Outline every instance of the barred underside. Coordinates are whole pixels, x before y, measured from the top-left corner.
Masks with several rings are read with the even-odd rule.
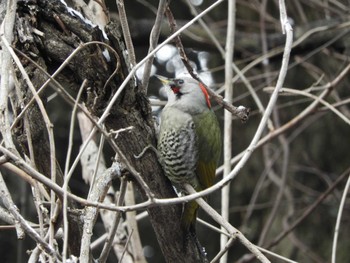
[[[158,148],[159,160],[167,176],[178,191],[187,193],[183,188],[183,184],[187,183],[191,185],[196,191],[200,191],[209,187],[214,183],[216,165],[220,157],[221,143],[221,134],[218,122],[214,113],[210,109],[210,103],[207,96],[205,96],[205,92],[197,81],[191,78],[182,78],[169,81],[171,89],[168,94],[168,102],[162,111],[160,129],[158,140]],[[199,207],[195,200],[184,204],[181,221],[182,227],[187,231],[195,231],[196,214]]]
[[[185,183],[189,183],[196,188],[198,184],[198,181],[195,173],[198,157],[197,141],[195,129],[195,125],[193,121],[189,121],[179,129],[178,128],[168,127],[161,131],[158,146],[158,150],[161,157],[161,163],[166,174],[172,182],[178,185]]]

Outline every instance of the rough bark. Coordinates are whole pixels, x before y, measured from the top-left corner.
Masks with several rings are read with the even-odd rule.
[[[129,71],[124,46],[117,27],[111,23],[108,27],[107,32],[109,40],[105,39],[99,29],[91,26],[67,11],[66,7],[59,1],[38,0],[19,2],[16,24],[16,40],[14,46],[52,74],[80,44],[95,40],[109,43],[117,52],[119,57],[115,59],[111,53],[111,61],[107,61],[103,54],[104,47],[96,45],[91,45],[78,52],[74,58],[70,61],[57,78],[67,89],[71,93],[76,94],[83,80],[88,80],[87,88],[83,93],[83,100],[92,114],[97,117],[102,114],[111,97],[115,93]],[[146,146],[156,142],[150,108],[148,99],[140,91],[134,78],[119,98],[115,106],[106,120],[105,124],[108,129],[116,130],[133,126],[130,132],[121,133],[115,141],[129,161],[140,173],[156,197],[174,197],[174,192],[170,184],[164,176],[155,154],[151,151],[147,152],[142,158],[135,160],[134,156],[141,152]],[[176,205],[169,206],[153,207],[148,209],[152,225],[165,258],[169,262],[182,262],[185,257],[187,262],[193,262],[204,261],[204,256],[200,253],[196,238],[187,236],[181,229],[180,225],[181,205]],[[31,125],[31,133],[34,149],[36,165],[39,171],[49,177],[51,173],[50,168],[50,158],[47,132],[42,118],[36,106],[32,106],[28,112],[27,116]],[[22,61],[36,88],[38,88],[47,80],[47,76],[31,62],[22,57]],[[27,139],[23,125],[18,125],[15,136],[23,147],[23,152],[28,154]],[[78,232],[71,232],[70,238],[76,239],[68,244],[75,244],[70,253],[77,255],[80,244],[79,239],[82,235]],[[22,79],[21,86],[24,101],[26,104],[32,96],[25,83]],[[117,73],[105,88],[106,82],[116,68],[118,62],[121,66]],[[70,219],[76,230],[81,229],[81,222],[77,222]],[[35,30],[41,31],[44,35],[36,34]],[[57,173],[62,176],[59,167]],[[18,111],[20,108],[20,101],[18,101]],[[141,188],[140,193],[145,197]]]

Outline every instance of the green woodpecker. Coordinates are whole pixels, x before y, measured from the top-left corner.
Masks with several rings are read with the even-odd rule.
[[[203,84],[190,77],[186,77],[175,79],[167,79],[163,77],[157,76],[167,87],[168,101],[161,114],[161,120],[159,133],[158,146],[157,146],[161,164],[167,176],[178,191],[183,192],[182,184],[189,183],[196,191],[200,191],[213,185],[215,177],[215,171],[220,157],[221,149],[221,134],[219,125],[216,116],[212,110],[208,94]],[[195,227],[198,205],[194,200],[185,204],[182,215],[182,225],[186,231],[195,231]]]

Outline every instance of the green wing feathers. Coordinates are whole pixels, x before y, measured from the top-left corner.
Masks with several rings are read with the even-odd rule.
[[[196,173],[197,174],[200,185],[200,189],[196,189],[196,191],[200,191],[209,187],[213,185],[214,184],[216,167],[217,167],[217,162],[215,161],[208,162],[198,161]]]
[[[194,118],[196,128],[198,149],[199,154],[198,158],[196,175],[200,184],[203,189],[195,189],[198,191],[208,188],[214,184],[216,168],[220,158],[222,145],[221,134],[219,124],[215,115],[211,110],[206,113],[202,113],[200,117]]]
[[[216,162],[212,162],[208,163],[202,162],[199,161],[197,167],[197,175],[199,180],[200,186],[195,189],[196,191],[200,191],[209,187],[213,185],[213,183],[214,185],[216,165],[217,166]],[[182,216],[182,224],[185,229],[189,230],[194,231],[195,227],[197,213],[199,206],[196,201],[190,201],[184,205],[184,208]]]
[[[222,147],[221,134],[218,122],[215,115],[212,111],[210,111],[199,116],[194,117],[194,120],[196,128],[199,157],[197,163],[196,174],[199,184],[195,190],[200,191],[214,185],[216,168],[220,158],[221,148]],[[182,223],[185,228],[194,231],[198,207],[200,206],[194,201],[192,201],[185,204],[182,219]]]
[[[195,226],[197,213],[199,206],[196,201],[191,201],[189,202],[184,204],[182,216],[181,221],[183,229],[187,230],[185,231],[195,233]]]

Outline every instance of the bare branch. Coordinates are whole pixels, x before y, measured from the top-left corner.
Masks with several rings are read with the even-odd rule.
[[[6,15],[1,25],[0,32],[2,50],[1,59],[1,69],[0,104],[0,128],[2,136],[6,146],[14,150],[15,146],[13,142],[10,130],[9,112],[8,103],[8,99],[10,90],[10,86],[9,84],[10,80],[10,76],[7,72],[11,66],[12,62],[10,52],[6,46],[6,43],[12,42],[13,38],[13,30],[15,19],[17,5],[17,1],[13,0],[14,1],[7,1]]]
[[[19,212],[18,208],[10,201],[9,197],[9,193],[6,187],[2,177],[2,174],[0,172],[0,190],[2,198],[4,205],[9,211],[13,216],[15,220],[28,235],[35,241],[42,246],[43,250],[49,255],[56,260],[56,259],[60,258],[59,257],[54,249],[41,238],[37,233],[21,215]],[[23,233],[18,236],[23,238]]]
[[[196,201],[207,214],[223,227],[225,228],[227,232],[231,235],[231,239],[235,239],[237,238],[242,244],[243,245],[254,254],[259,261],[266,263],[270,262],[257,248],[257,247],[250,242],[242,233],[231,225],[219,214],[201,198],[197,199],[196,200]],[[187,192],[191,194],[192,194],[196,193],[192,186],[188,184],[184,185],[184,186]],[[233,240],[229,240],[231,245]]]
[[[166,7],[168,4],[167,0],[160,0],[158,6],[156,18],[150,36],[150,44],[148,52],[149,54],[155,48],[158,42],[159,37],[161,28],[161,23],[163,22],[164,14]],[[147,90],[149,78],[151,73],[152,63],[153,65],[154,56],[151,56],[145,63],[143,75],[142,80],[142,89],[145,94],[147,94]]]
[[[234,56],[235,36],[236,18],[236,0],[228,1],[228,8],[227,12],[228,20],[228,26],[226,35],[225,56],[225,98],[228,103],[232,105],[233,97],[233,87],[232,78],[233,76],[232,63]],[[231,165],[230,161],[232,157],[232,116],[230,112],[226,111],[224,113],[224,140],[223,138],[224,152],[223,156],[224,158],[224,170],[223,177],[226,177],[231,171]],[[221,215],[224,220],[229,220],[230,194],[230,183],[229,183],[221,189]],[[231,243],[232,240],[228,241],[228,238],[224,235],[220,235],[220,249],[225,250],[226,243]],[[227,262],[228,254],[229,253],[225,253],[221,258],[220,262],[225,263]]]
[[[340,226],[342,214],[343,212],[347,194],[348,194],[350,187],[350,176],[349,176],[343,192],[343,193],[339,207],[337,218],[335,226],[333,242],[332,251],[332,263],[335,263],[336,261],[336,257],[337,245],[338,235],[340,230]]]
[[[91,254],[90,249],[91,239],[93,232],[93,228],[98,215],[98,207],[88,207],[85,211],[84,230],[82,238],[82,241],[80,253],[80,260],[84,262],[88,262],[91,258]],[[101,202],[104,198],[111,183],[114,178],[119,177],[121,173],[120,169],[119,164],[115,163],[111,167],[106,170],[97,180],[87,200],[94,202],[98,201]]]
[[[119,12],[119,16],[123,33],[124,38],[126,45],[127,50],[130,61],[129,61],[131,66],[137,65],[136,64],[136,58],[132,41],[128,23],[127,18],[127,17],[124,5],[124,1],[122,0],[116,0],[117,4],[117,7]]]

